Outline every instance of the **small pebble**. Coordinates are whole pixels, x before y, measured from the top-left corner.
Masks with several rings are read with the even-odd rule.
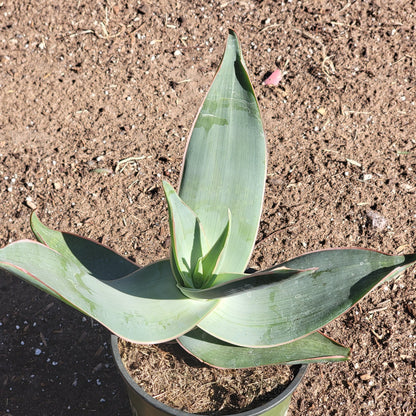
[[[372,227],[381,230],[385,229],[387,225],[387,220],[379,213],[375,211],[371,210],[367,210],[366,213],[367,217],[371,222]]]

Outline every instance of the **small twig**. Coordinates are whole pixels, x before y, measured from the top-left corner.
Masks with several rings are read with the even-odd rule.
[[[94,34],[95,36],[95,31],[91,30],[92,29],[87,29],[89,30],[86,30],[79,32],[74,33],[69,35],[70,38],[86,34]]]
[[[322,48],[325,48],[325,46],[321,41],[311,34],[303,30],[295,28],[293,28],[294,31],[309,39],[314,41],[319,44]]]
[[[104,35],[104,36],[100,34],[96,31],[92,29],[88,29],[83,31],[74,33],[69,35],[70,38],[86,34],[92,34],[98,38],[103,39],[109,39],[117,37],[121,35],[125,32],[126,28],[123,24],[122,27],[120,31],[115,34],[111,35],[108,32],[103,22],[100,22]]]
[[[139,182],[139,180],[135,180],[126,188],[129,189],[134,185]],[[131,199],[130,197],[129,199]]]
[[[305,31],[300,29],[294,28],[293,30],[298,33],[307,38],[314,41],[315,42],[321,47],[321,51],[323,60],[321,65],[323,73],[325,74],[328,82],[330,82],[330,78],[332,74],[330,74],[329,70],[333,73],[335,73],[335,67],[331,59],[333,57],[327,55],[326,47],[323,42],[311,34]]]
[[[347,110],[345,110],[343,111],[344,115],[349,114],[361,114],[370,115],[373,113],[369,112],[361,111]]]
[[[385,395],[386,391],[383,390],[375,399],[377,401],[382,397]]]
[[[381,307],[383,308],[379,308],[373,309],[367,312],[370,314],[374,314],[374,313],[383,311],[388,309],[388,307]]]
[[[130,164],[136,162],[134,161],[142,160],[146,158],[146,156],[132,156],[134,157],[129,157],[122,160],[118,161],[115,169],[115,173],[122,172],[124,169],[126,164]],[[124,166],[121,168],[119,167]]]
[[[381,341],[383,338],[384,337],[373,330],[372,329],[370,330],[375,337],[379,340]]]
[[[338,11],[341,13],[351,6],[353,3],[352,4],[349,0],[346,5],[341,9]]]
[[[406,58],[411,59],[413,65],[413,63],[414,57],[411,55],[407,55],[407,54],[405,55],[401,58],[396,61],[392,62],[391,64],[393,65],[398,63],[406,59]]]
[[[169,28],[176,29],[176,26],[174,25],[168,24],[168,15],[166,12],[165,19],[165,26]]]
[[[328,70],[327,67],[326,63],[328,62],[328,65],[333,74],[334,72],[335,74],[335,68],[333,63],[331,59],[333,57],[331,56],[325,56],[322,62],[322,70],[325,74],[327,77],[327,79],[329,79],[331,75]]]
[[[258,32],[261,33],[266,30],[268,30],[272,28],[273,28],[277,27],[275,28],[281,27],[281,24],[276,24],[278,23],[270,25],[269,25],[263,28]]]

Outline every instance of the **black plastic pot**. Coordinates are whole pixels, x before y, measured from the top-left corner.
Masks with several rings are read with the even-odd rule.
[[[136,384],[124,366],[119,353],[118,344],[118,339],[115,335],[111,335],[111,342],[112,351],[117,368],[126,384],[133,416],[163,416],[167,415],[180,416],[189,416],[190,413],[172,408],[158,401],[148,394],[140,387]],[[307,369],[307,365],[299,365],[294,367],[296,374],[292,382],[288,385],[286,389],[273,399],[259,407],[251,410],[236,414],[233,416],[254,416],[258,415],[277,416],[285,416],[287,412],[293,392],[299,384],[303,377]]]

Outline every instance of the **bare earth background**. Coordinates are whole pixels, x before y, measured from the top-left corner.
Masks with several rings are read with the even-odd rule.
[[[160,182],[164,178],[177,185],[185,143],[192,121],[213,78],[224,48],[228,26],[237,30],[261,109],[267,135],[269,154],[265,204],[257,244],[251,266],[265,268],[306,251],[339,246],[371,247],[392,254],[416,251],[416,50],[416,5],[414,0],[334,1],[235,1],[209,2],[184,0],[106,1],[7,0],[0,3],[0,246],[22,238],[32,238],[28,218],[33,207],[47,225],[99,240],[143,265],[168,255],[169,245],[167,214]],[[0,275],[0,415],[128,415],[127,395],[111,360],[108,331],[66,306],[7,274]],[[291,405],[291,415],[416,415],[415,381],[416,363],[416,285],[414,268],[397,281],[382,285],[361,304],[327,327],[324,332],[354,349],[348,363],[311,366]],[[261,81],[278,66],[285,74],[279,87],[264,86]]]

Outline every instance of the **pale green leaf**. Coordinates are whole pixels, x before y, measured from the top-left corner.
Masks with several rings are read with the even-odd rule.
[[[202,257],[200,257],[197,261],[192,274],[192,286],[195,287],[202,287],[204,283],[204,278],[202,262]],[[180,288],[180,285],[177,286]]]
[[[408,256],[390,256],[370,250],[352,249],[336,249],[310,253],[277,266],[299,269],[318,268],[318,270],[296,274],[287,279],[279,281],[262,289],[250,291],[221,299],[217,308],[199,323],[200,328],[217,338],[234,344],[251,347],[280,345],[304,336],[322,327],[349,309],[373,288],[386,278],[400,273],[416,261],[416,255]]]
[[[303,275],[314,272],[314,270],[296,270],[283,267],[278,269],[247,274],[226,274],[217,276],[219,280],[224,282],[207,288],[200,289],[179,287],[180,290],[188,297],[196,299],[218,299],[239,294],[246,292],[260,289],[277,283],[283,280],[299,274]]]
[[[232,220],[229,241],[216,271],[218,273],[242,273],[246,268],[256,237],[262,206],[266,169],[266,154],[264,134],[259,110],[255,94],[249,80],[236,35],[230,30],[225,53],[219,70],[211,86],[195,122],[187,147],[181,178],[179,195],[196,214],[203,225],[210,248],[214,244],[227,223],[227,211],[231,210]]]
[[[202,269],[204,278],[200,285],[198,286],[195,285],[196,288],[205,288],[210,286],[215,277],[214,273],[215,273],[224,252],[230,235],[231,213],[232,212],[228,211],[228,221],[223,231],[209,251],[204,256],[201,260]]]
[[[49,228],[42,224],[34,212],[31,214],[31,227],[38,241],[57,251],[69,260],[77,265],[88,273],[102,280],[110,280],[119,278],[133,272],[139,268],[136,264],[115,252],[109,248],[102,245],[89,239],[78,236],[74,234],[56,231]]]
[[[179,344],[191,354],[195,356],[200,360],[212,366],[223,368],[245,368],[276,364],[307,364],[313,362],[327,362],[344,361],[348,359],[350,350],[337,343],[319,332],[315,332],[303,338],[280,346],[265,348],[251,348],[238,346],[230,344],[215,338],[198,328],[196,328],[177,339]]]
[[[179,273],[183,285],[187,287],[193,287],[192,275],[198,261],[207,251],[206,242],[200,222],[196,215],[181,199],[170,184],[164,181],[163,185],[168,205],[170,230],[171,236],[171,260]]]
[[[139,343],[156,343],[176,338],[191,329],[208,313],[215,307],[217,301],[194,301],[184,296],[178,289],[171,273],[169,261],[163,260],[136,271],[121,279],[103,281],[86,273],[84,269],[57,252],[39,243],[28,241],[19,241],[0,250],[0,267],[11,272],[39,288],[48,292],[95,319],[120,337]]]

